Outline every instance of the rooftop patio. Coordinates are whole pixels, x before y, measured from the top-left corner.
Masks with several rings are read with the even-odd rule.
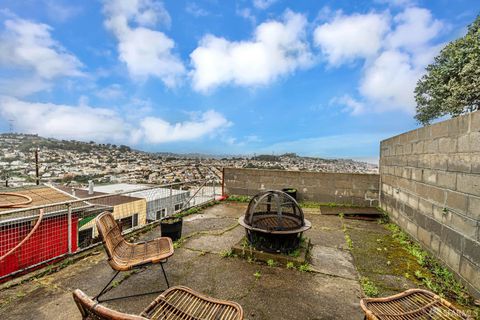
[[[415,282],[405,279],[402,267],[407,259],[413,259],[409,267],[414,267],[415,260],[400,252],[402,248],[390,241],[389,231],[376,221],[349,220],[340,215],[324,215],[319,208],[304,209],[306,218],[312,222],[312,228],[304,235],[310,239],[313,246],[311,251],[310,272],[263,264],[225,255],[245,234],[244,228],[238,225],[237,218],[245,214],[246,203],[224,202],[185,218],[183,226],[183,240],[176,246],[175,253],[165,266],[171,285],[184,285],[213,297],[235,301],[242,305],[246,319],[362,319],[363,315],[358,302],[363,296],[359,278],[366,275],[377,281],[381,295],[399,292],[411,287],[419,287]],[[72,298],[72,290],[79,288],[92,297],[99,292],[114,272],[107,263],[103,248],[99,247],[91,250],[83,257],[71,264],[64,262],[60,270],[0,291],[0,318],[7,319],[80,319],[80,315]],[[166,287],[158,264],[133,273],[123,273],[114,287],[103,298],[156,290]],[[103,303],[116,310],[138,314],[154,299],[155,295],[110,301]],[[139,235],[140,239],[149,239],[159,236],[158,227]],[[330,214],[336,208],[329,208]]]

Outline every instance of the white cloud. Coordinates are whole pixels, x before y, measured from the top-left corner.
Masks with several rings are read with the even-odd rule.
[[[241,9],[237,8],[236,10],[236,14],[241,17],[249,21],[253,24],[251,25],[256,25],[256,18],[251,9],[249,8],[245,8]]]
[[[46,91],[50,90],[54,85],[49,81],[42,79],[37,76],[29,76],[31,77],[24,76],[26,77],[21,77],[0,79],[0,94],[6,94],[17,97],[24,97],[32,94],[37,92]]]
[[[27,133],[36,133],[42,136],[70,139],[87,140],[93,139],[99,141],[123,141],[128,140],[128,127],[120,117],[114,111],[104,108],[94,108],[83,105],[79,106],[61,105],[49,103],[34,103],[20,100],[15,98],[2,96],[0,99],[0,113],[3,118],[14,120],[16,130]]]
[[[185,11],[186,9],[186,12],[196,17],[204,17],[210,15],[210,12],[202,8],[195,3],[191,2],[189,2],[186,6]]]
[[[149,0],[116,1],[110,0],[105,3],[104,9],[107,19],[105,23],[108,29],[112,31],[118,40],[119,59],[126,64],[129,73],[134,79],[143,80],[151,76],[156,77],[162,80],[166,86],[173,87],[177,85],[185,72],[185,68],[182,62],[173,52],[175,45],[174,41],[167,36],[162,32],[147,28],[154,26],[159,23],[169,26],[171,21],[170,17],[160,2]],[[138,27],[130,27],[131,22],[137,23]]]
[[[348,112],[354,115],[358,115],[364,113],[365,111],[365,104],[355,99],[348,95],[345,95],[340,97],[336,97],[330,100],[329,104],[332,105],[339,105],[344,106],[343,112]]]
[[[272,5],[278,1],[279,0],[253,0],[253,4],[255,8],[263,10],[268,8]]]
[[[415,104],[414,96],[413,92],[416,84],[424,70],[412,66],[411,59],[408,54],[397,51],[385,51],[367,68],[364,76],[360,84],[360,92],[369,100],[374,104],[375,108],[380,111],[387,110],[398,109],[413,113]]]
[[[121,86],[118,84],[112,84],[108,86],[103,88],[102,88],[96,92],[96,95],[100,98],[106,100],[112,100],[122,98],[124,97],[124,93]]]
[[[321,49],[330,65],[336,66],[358,59],[362,59],[364,63],[363,72],[358,89],[363,98],[357,103],[344,98],[343,105],[349,107],[352,113],[356,114],[364,110],[382,111],[395,109],[413,113],[415,108],[414,89],[418,80],[422,75],[426,66],[433,61],[434,56],[440,51],[442,44],[433,43],[445,26],[442,22],[434,18],[429,10],[416,7],[407,6],[403,11],[391,18],[385,13],[371,13],[363,15],[353,14],[349,16],[338,14],[330,21],[319,26],[315,29],[315,42]]]
[[[444,26],[443,23],[438,20],[434,19],[430,11],[426,9],[414,7],[405,9],[402,13],[395,16],[394,21],[396,25],[395,29],[387,36],[386,41],[388,47],[398,48],[402,48],[409,51],[415,51],[417,48],[425,46],[438,35]]]
[[[383,37],[389,28],[389,16],[385,14],[373,13],[363,14],[355,14],[348,16],[338,13],[332,20],[317,27],[314,32],[314,42],[322,51],[331,65],[337,65],[345,62],[349,62],[356,58],[366,58],[375,55],[381,47]]]
[[[418,1],[414,0],[376,0],[374,1],[380,3],[385,4],[389,4],[387,5],[402,7],[412,5],[416,3]]]
[[[79,71],[82,66],[81,62],[73,55],[69,53],[56,41],[51,36],[52,28],[48,25],[18,18],[9,19],[4,22],[4,29],[0,35],[0,66],[8,68],[17,68],[34,74],[40,78],[50,80],[59,77],[70,76],[81,76],[83,72]]]
[[[207,35],[202,38],[197,48],[190,55],[193,68],[191,72],[194,90],[205,92],[218,86],[230,83],[243,86],[265,85],[275,80],[280,76],[293,72],[297,69],[310,66],[312,62],[312,55],[306,37],[305,29],[307,22],[304,16],[290,11],[286,11],[281,22],[277,21],[269,21],[261,24],[256,28],[252,41],[232,41],[211,35]]]
[[[224,128],[232,124],[218,112],[211,110],[203,113],[184,122],[172,123],[157,117],[144,117],[131,122],[124,114],[108,108],[97,108],[88,105],[88,99],[81,97],[77,106],[46,103],[30,102],[7,96],[0,96],[0,118],[14,120],[16,130],[27,133],[35,133],[43,136],[67,139],[105,141],[134,144],[144,140],[150,143],[160,143],[193,140],[209,135],[214,135]],[[137,102],[139,108],[143,102]]]
[[[82,10],[82,7],[72,6],[66,3],[61,3],[57,1],[48,0],[45,2],[47,13],[50,19],[60,22],[64,22],[79,14]]]
[[[148,142],[155,143],[161,143],[179,141],[194,140],[200,137],[217,132],[219,130],[230,125],[230,122],[219,113],[213,110],[209,110],[203,114],[197,119],[180,123],[173,124],[159,118],[151,117],[145,118],[141,123],[141,127],[144,132],[145,137]]]

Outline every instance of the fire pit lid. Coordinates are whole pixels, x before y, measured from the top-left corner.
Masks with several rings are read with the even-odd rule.
[[[239,223],[246,228],[250,230],[254,230],[269,233],[286,234],[303,232],[311,227],[310,222],[304,218],[303,211],[294,198],[284,192],[277,190],[270,190],[258,194],[252,198],[248,206],[245,216],[239,218]]]

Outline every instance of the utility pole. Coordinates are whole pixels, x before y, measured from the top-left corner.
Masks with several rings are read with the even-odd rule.
[[[36,148],[35,151],[35,158],[36,174],[36,185],[39,185],[40,181],[39,174],[39,158],[38,156],[39,148]]]

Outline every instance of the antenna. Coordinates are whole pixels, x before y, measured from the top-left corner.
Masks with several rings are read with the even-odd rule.
[[[8,120],[9,124],[9,132],[12,133],[13,133],[14,128],[14,124],[15,120],[11,119]]]

